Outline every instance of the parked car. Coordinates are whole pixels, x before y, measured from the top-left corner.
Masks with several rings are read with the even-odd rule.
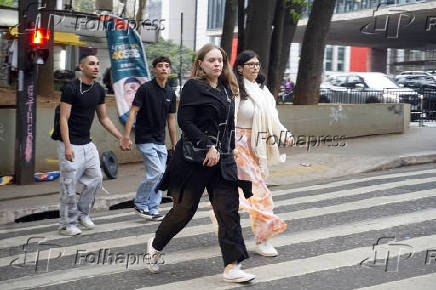
[[[332,103],[380,103],[384,102],[389,103],[397,103],[402,102],[411,104],[413,110],[417,110],[419,102],[419,94],[415,91],[409,88],[400,87],[396,82],[383,73],[371,72],[353,72],[351,73],[336,74],[327,78],[326,81],[321,84],[320,93],[320,99],[325,99]]]
[[[413,75],[423,75],[423,74],[427,75],[432,76],[432,74],[428,72],[424,71],[404,71],[400,73],[396,76],[399,77],[397,76]]]
[[[436,81],[436,75],[432,73],[429,71],[404,71],[397,75],[395,79],[398,80],[402,78],[402,77],[409,76],[420,76],[425,75],[431,77]]]
[[[410,88],[417,90],[426,89],[424,88],[432,89],[436,90],[436,80],[431,76],[426,75],[428,74],[422,74],[420,75],[401,75],[397,77],[397,82],[405,87]]]

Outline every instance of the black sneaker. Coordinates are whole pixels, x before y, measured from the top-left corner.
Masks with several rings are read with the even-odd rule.
[[[143,209],[139,208],[135,206],[134,208],[136,215],[137,213],[140,217],[150,220],[152,220],[153,216],[147,211]]]
[[[152,220],[155,221],[159,221],[163,220],[164,216],[164,215],[158,213],[156,214],[152,214]]]

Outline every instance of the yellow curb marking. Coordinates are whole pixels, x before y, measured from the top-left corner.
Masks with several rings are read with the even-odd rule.
[[[322,165],[315,165],[317,166],[308,167],[294,168],[285,170],[281,170],[271,171],[270,176],[280,176],[298,174],[302,174],[316,172],[329,170],[331,168],[330,167]]]

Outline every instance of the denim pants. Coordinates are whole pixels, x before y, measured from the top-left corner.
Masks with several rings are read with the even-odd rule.
[[[159,206],[162,199],[162,191],[155,192],[155,188],[159,183],[165,171],[167,152],[166,146],[152,143],[146,143],[144,144],[136,144],[136,146],[141,153],[144,161],[145,171],[145,175],[140,184],[137,190],[135,200],[135,206],[149,212],[151,214],[157,214],[159,211]]]
[[[72,162],[65,160],[65,146],[63,142],[58,141],[58,154],[60,169],[60,228],[78,224],[78,217],[89,215],[95,199],[96,194],[102,186],[102,172],[101,174],[99,155],[96,146],[91,142],[85,145],[72,145],[74,153],[74,158]],[[83,183],[83,189],[80,195],[79,201],[76,200],[76,190],[77,182]]]

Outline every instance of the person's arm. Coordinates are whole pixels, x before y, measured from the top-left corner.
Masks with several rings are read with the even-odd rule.
[[[177,143],[176,130],[176,118],[175,113],[169,113],[168,116],[168,129],[172,147],[173,151],[175,149],[176,141]],[[129,116],[130,118],[130,115]]]
[[[140,109],[140,107],[133,105],[132,104],[130,111],[129,110],[129,115],[125,125],[125,131],[120,141],[120,146],[123,151],[131,150],[132,141],[131,143],[130,136],[131,130],[135,121],[135,116],[136,118],[137,113]]]
[[[214,144],[208,137],[205,133],[200,130],[196,124],[196,119],[198,112],[198,100],[205,96],[200,95],[201,88],[197,87],[200,86],[192,80],[189,80],[184,86],[182,90],[178,112],[177,117],[178,124],[183,133],[189,140],[193,142],[194,146],[199,148],[203,148],[205,149]]]
[[[69,137],[68,119],[70,118],[71,110],[72,105],[61,101],[60,106],[60,131],[63,143],[64,143],[65,147],[65,159],[71,162],[74,160],[74,152],[71,145]]]
[[[278,112],[275,100],[273,96],[270,92],[268,88],[265,86],[263,90],[268,95],[269,101],[269,106],[271,106],[271,112],[273,113],[270,117],[274,118],[273,119],[272,125],[273,134],[277,136],[280,139],[276,142],[278,142],[281,146],[292,145],[294,141],[292,133],[289,131],[287,129],[280,121],[278,116]]]
[[[207,166],[211,167],[217,164],[220,158],[218,152],[212,142],[205,133],[202,132],[197,126],[195,122],[198,107],[196,99],[203,97],[197,92],[201,91],[193,81],[188,81],[182,89],[181,98],[177,117],[179,126],[188,139],[192,141],[195,147],[209,149],[203,162],[203,166]]]
[[[106,107],[107,106],[103,103],[104,104],[97,105],[96,112],[97,110],[97,114],[99,121],[103,127],[119,140],[121,140],[122,136],[122,135],[114,125],[110,119],[107,114]]]

